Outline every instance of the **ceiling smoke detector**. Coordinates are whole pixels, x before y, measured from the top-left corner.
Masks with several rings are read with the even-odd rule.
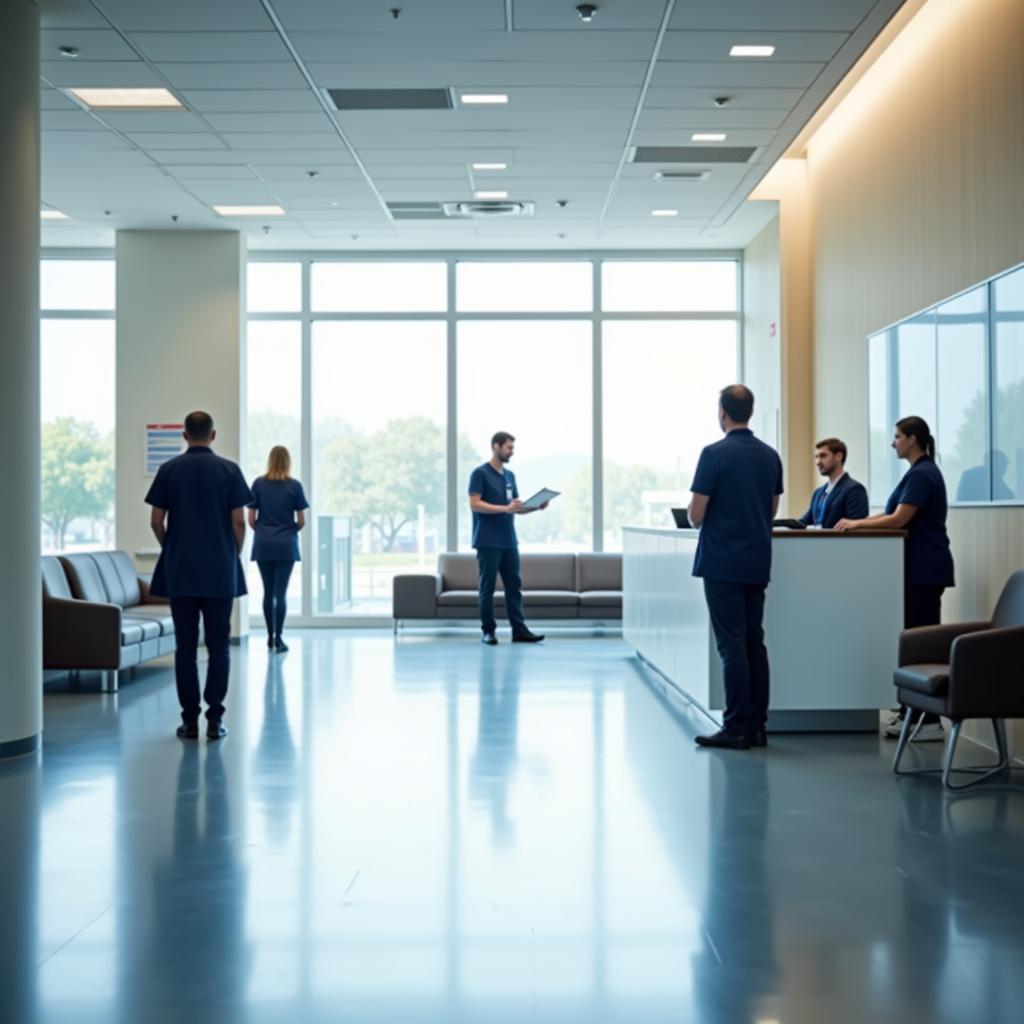
[[[655,172],[654,176],[655,180],[663,182],[695,182],[707,180],[710,174],[709,170],[680,171],[666,171],[663,170]]]
[[[576,6],[576,11],[581,21],[588,24],[592,21],[598,9],[596,4],[583,3]]]
[[[464,201],[442,204],[443,210],[448,217],[520,217],[533,215],[535,206],[533,202],[485,201]]]

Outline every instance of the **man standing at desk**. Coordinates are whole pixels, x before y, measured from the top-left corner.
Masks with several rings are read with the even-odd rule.
[[[748,388],[737,384],[721,390],[718,419],[726,438],[703,449],[693,481],[689,513],[690,522],[701,529],[692,574],[704,578],[704,589],[718,651],[722,659],[726,704],[721,731],[695,739],[699,746],[735,749],[766,745],[766,722],[769,699],[769,667],[762,623],[766,588],[769,581],[772,549],[772,524],[783,489],[782,463],[773,448],[755,438],[748,426],[755,400]]]
[[[808,509],[799,519],[804,525],[832,529],[840,519],[860,520],[866,518],[869,512],[868,496],[865,487],[850,476],[844,469],[848,451],[846,444],[837,438],[827,438],[816,443],[815,461],[819,474],[827,478],[826,483],[814,491]]]

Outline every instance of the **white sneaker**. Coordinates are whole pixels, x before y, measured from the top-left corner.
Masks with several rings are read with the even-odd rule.
[[[899,738],[902,730],[903,720],[898,714],[894,714],[886,725],[884,729],[883,735],[888,738]]]
[[[910,738],[912,742],[925,742],[934,741],[943,742],[945,738],[944,730],[940,722],[921,724],[913,730]]]

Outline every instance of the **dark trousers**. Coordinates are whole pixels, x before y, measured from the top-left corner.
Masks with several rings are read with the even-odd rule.
[[[904,591],[904,626],[909,629],[921,626],[938,625],[941,620],[941,600],[945,588],[940,586],[915,586],[907,584]],[[927,713],[923,716],[925,724],[932,724],[941,722],[940,716]],[[901,706],[901,718],[906,709]]]
[[[203,699],[207,705],[206,717],[210,721],[220,721],[224,712],[223,702],[227,694],[230,662],[229,646],[233,598],[182,597],[169,599],[176,637],[175,671],[178,696],[184,723],[197,723],[201,710],[199,679],[197,661],[200,615],[203,623],[204,636],[209,658]]]
[[[275,640],[280,640],[287,609],[286,595],[289,582],[294,566],[293,561],[267,561],[259,560],[257,564],[261,575],[264,589],[263,610],[268,636]]]
[[[528,632],[524,617],[519,553],[517,548],[495,548],[483,547],[476,550],[479,573],[479,607],[483,632],[494,632],[496,625],[494,614],[494,594],[497,577],[500,572],[504,588],[506,612],[514,634]]]
[[[748,735],[765,729],[769,700],[769,663],[764,641],[763,618],[766,584],[742,584],[704,579],[704,591],[719,654],[722,659],[726,704],[722,725],[726,732],[736,735]]]

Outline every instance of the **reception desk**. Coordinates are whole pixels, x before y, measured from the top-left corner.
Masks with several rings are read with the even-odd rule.
[[[895,695],[892,678],[903,619],[903,533],[868,531],[846,534],[818,530],[774,531],[772,580],[767,589],[764,622],[771,672],[770,730],[876,730],[879,710],[893,705]],[[725,701],[722,673],[700,579],[691,575],[699,531],[628,527],[624,531],[623,594],[623,636],[666,686],[682,693],[719,724]]]

